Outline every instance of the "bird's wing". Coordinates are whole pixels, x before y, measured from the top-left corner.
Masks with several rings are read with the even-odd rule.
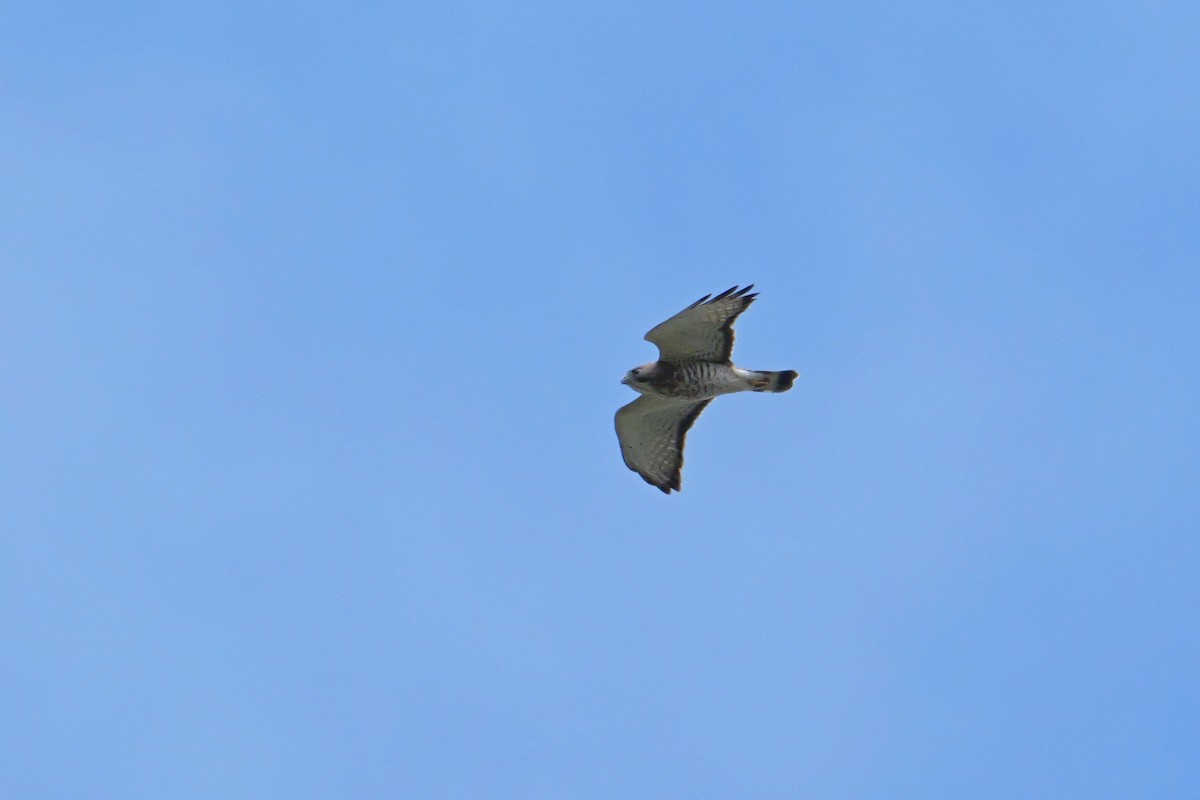
[[[694,402],[673,401],[646,395],[642,395],[616,412],[615,424],[625,464],[650,484],[667,494],[681,489],[681,473],[686,434],[711,399]]]
[[[757,293],[750,293],[752,284],[744,288],[733,287],[715,297],[705,296],[669,319],[656,326],[645,335],[645,339],[659,347],[661,361],[701,360],[725,363],[730,360],[734,340],[733,321],[757,298]]]

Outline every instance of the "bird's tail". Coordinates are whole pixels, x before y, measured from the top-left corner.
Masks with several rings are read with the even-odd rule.
[[[755,386],[754,391],[778,393],[787,391],[792,388],[794,382],[798,375],[796,371],[789,370],[785,371],[760,371],[756,373],[758,380],[753,382],[756,384],[762,381],[762,385]]]

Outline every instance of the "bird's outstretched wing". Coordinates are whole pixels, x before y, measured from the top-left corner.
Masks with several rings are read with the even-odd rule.
[[[669,494],[672,490],[679,491],[681,487],[681,472],[686,434],[711,399],[694,402],[679,402],[646,395],[642,395],[616,412],[615,425],[625,463],[648,483]]]
[[[752,284],[744,288],[733,287],[715,297],[705,296],[674,316],[653,328],[644,337],[658,347],[661,361],[699,360],[724,363],[730,360],[734,340],[733,321],[757,298],[757,293],[750,293]]]

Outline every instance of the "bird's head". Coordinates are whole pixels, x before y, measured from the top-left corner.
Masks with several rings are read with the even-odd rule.
[[[621,382],[623,384],[631,387],[640,392],[643,391],[645,386],[651,379],[655,362],[652,362],[632,369],[627,372]]]

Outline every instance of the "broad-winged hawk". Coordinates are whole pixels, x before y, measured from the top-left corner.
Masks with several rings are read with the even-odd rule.
[[[616,412],[615,423],[625,465],[665,493],[680,490],[685,436],[704,408],[718,395],[744,391],[781,392],[791,389],[798,372],[792,371],[753,371],[734,366],[730,359],[734,340],[733,322],[757,297],[752,285],[740,289],[736,286],[716,296],[707,295],[651,330],[644,337],[659,348],[659,360],[630,370],[621,381],[642,395]]]

